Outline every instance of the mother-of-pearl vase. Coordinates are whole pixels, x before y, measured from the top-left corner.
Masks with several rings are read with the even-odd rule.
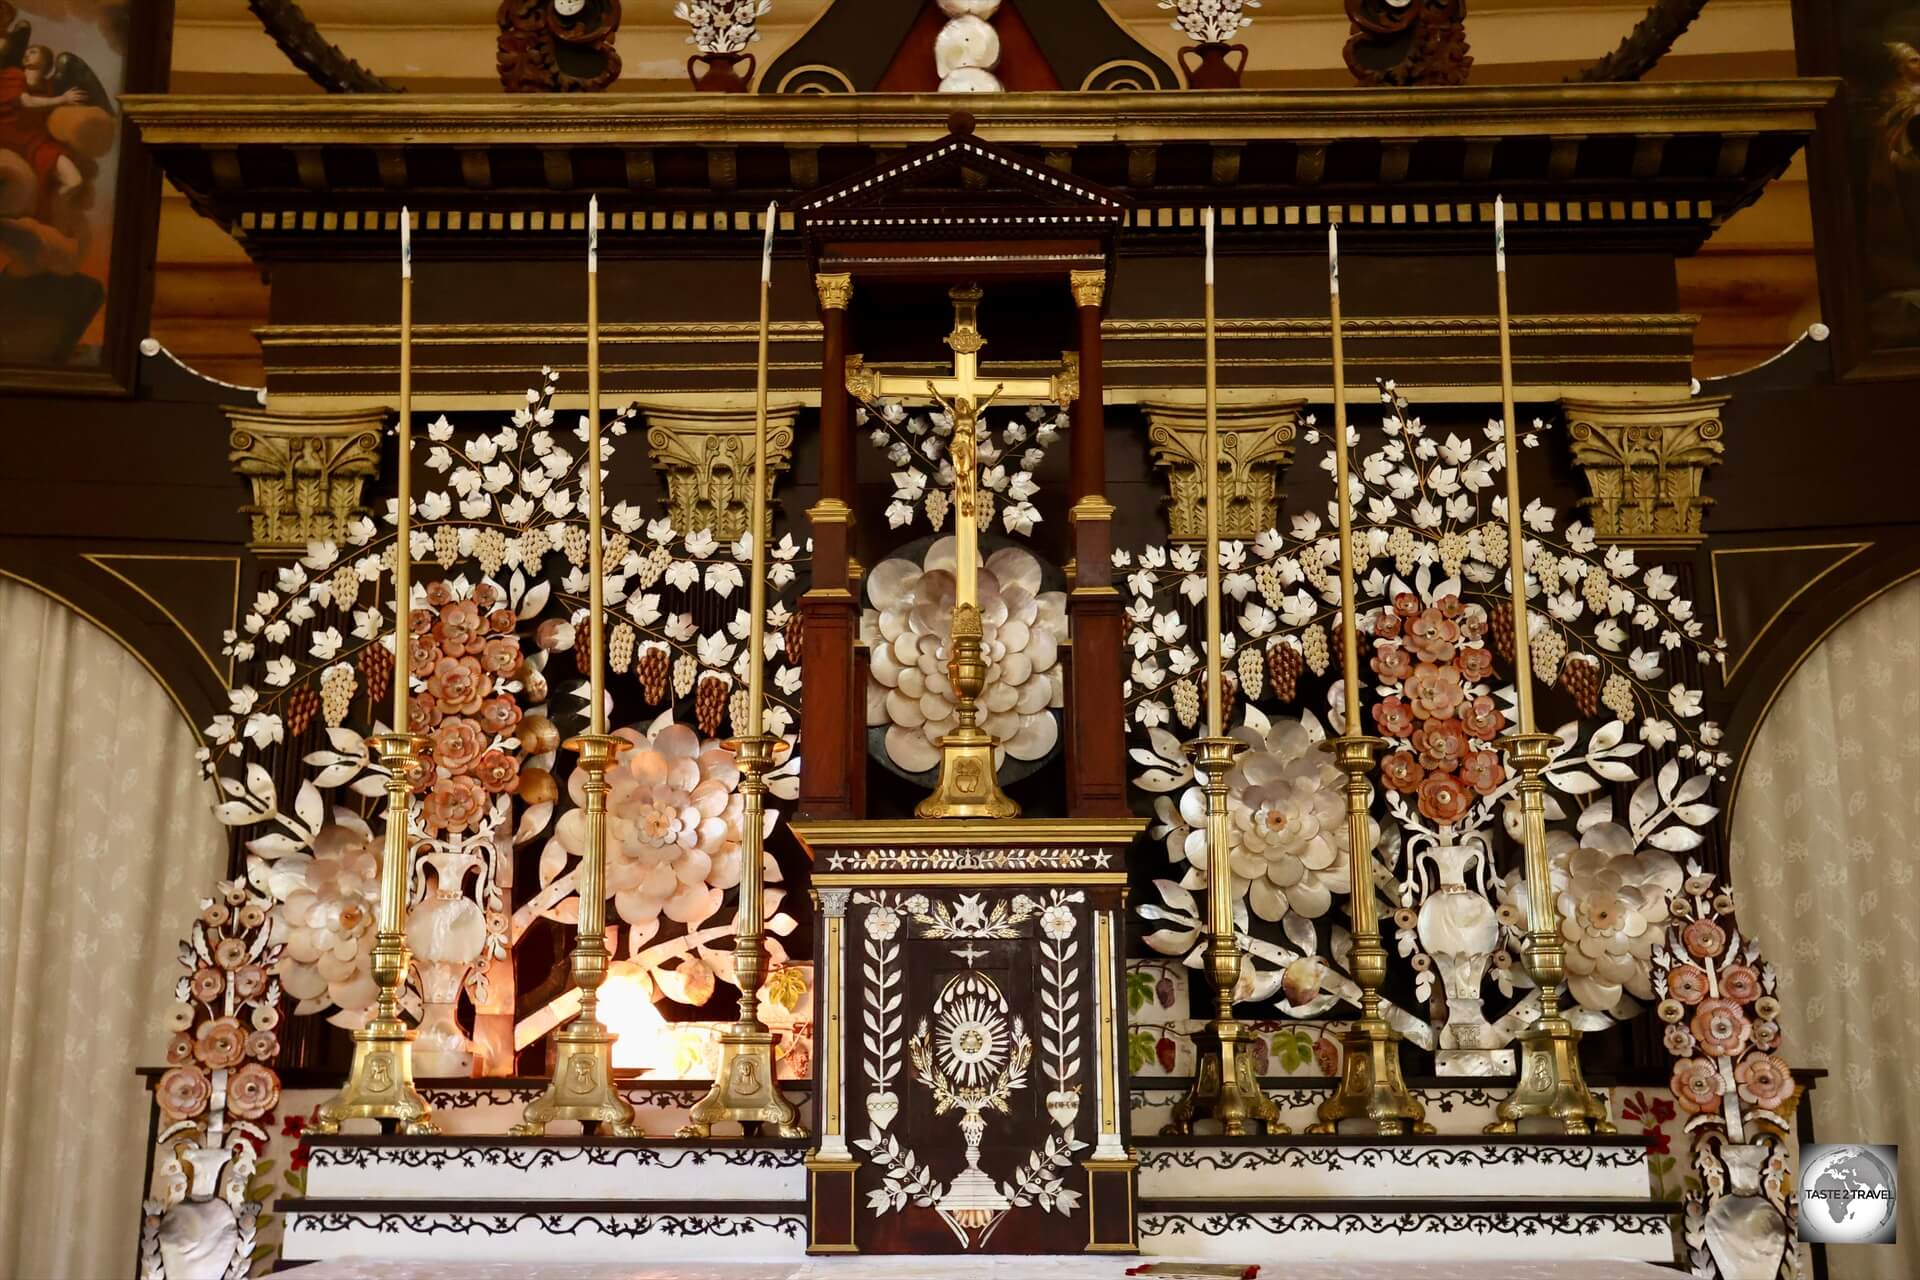
[[[1763,1143],[1725,1143],[1717,1150],[1728,1171],[1730,1188],[1708,1208],[1705,1227],[1707,1246],[1723,1277],[1762,1277],[1769,1280],[1777,1274],[1788,1243],[1787,1224],[1778,1209],[1764,1196],[1760,1177],[1773,1151]]]
[[[1512,1069],[1511,1052],[1503,1050],[1484,1017],[1482,991],[1487,964],[1499,941],[1500,929],[1495,910],[1484,893],[1467,885],[1468,867],[1475,867],[1483,887],[1489,867],[1485,841],[1475,835],[1452,844],[1429,843],[1413,853],[1411,867],[1418,872],[1423,888],[1430,883],[1422,863],[1428,864],[1439,882],[1438,889],[1426,889],[1418,914],[1417,935],[1442,979],[1447,1008],[1436,1051],[1436,1073],[1443,1075],[1489,1075]]]
[[[421,987],[423,1011],[412,1053],[415,1073],[422,1077],[468,1077],[475,1073],[475,1047],[457,1022],[458,1000],[468,971],[480,957],[485,944],[485,918],[480,906],[462,892],[466,875],[482,867],[480,856],[466,850],[436,849],[421,858],[434,875],[434,889],[410,911],[406,932]]]
[[[223,1280],[232,1264],[239,1239],[239,1226],[234,1207],[223,1198],[222,1176],[234,1152],[228,1147],[189,1147],[182,1143],[175,1152],[189,1180],[185,1198],[165,1211],[156,1237],[164,1280]]]

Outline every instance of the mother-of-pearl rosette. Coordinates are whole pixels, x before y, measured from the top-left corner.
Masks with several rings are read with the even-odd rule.
[[[885,749],[890,760],[902,770],[919,774],[939,764],[939,739],[956,724],[954,694],[946,668],[955,594],[955,541],[949,536],[932,543],[921,566],[901,557],[881,562],[868,576],[869,607],[862,613],[862,635],[870,654],[866,704],[868,726],[885,726]],[[1003,548],[986,558],[977,577],[987,675],[980,699],[980,724],[999,741],[996,759],[1039,760],[1058,745],[1058,722],[1052,711],[1065,703],[1059,650],[1067,628],[1064,592],[1042,590],[1041,562],[1022,548]]]

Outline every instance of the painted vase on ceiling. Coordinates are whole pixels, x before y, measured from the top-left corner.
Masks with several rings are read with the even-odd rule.
[[[1181,47],[1178,52],[1179,61],[1187,79],[1187,87],[1196,90],[1234,89],[1240,88],[1248,56],[1248,46],[1239,43],[1205,42],[1197,45]],[[1196,55],[1194,63],[1189,65],[1188,54]],[[1238,63],[1232,62],[1232,55],[1238,53]]]
[[[715,52],[695,54],[688,59],[687,68],[692,87],[698,92],[746,93],[755,74],[756,60],[751,52]],[[698,63],[706,64],[703,70],[695,71]],[[740,69],[744,62],[744,71]]]

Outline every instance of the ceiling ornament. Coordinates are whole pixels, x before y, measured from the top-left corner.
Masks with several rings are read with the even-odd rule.
[[[592,91],[604,90],[619,78],[623,64],[613,45],[621,20],[621,0],[503,0],[499,13],[497,68],[502,86],[509,93]]]
[[[1465,31],[1466,0],[1345,0],[1352,31],[1343,51],[1347,66],[1361,84],[1371,86],[1458,85],[1466,83],[1472,63]]]
[[[1653,0],[1647,12],[1615,50],[1567,79],[1584,82],[1614,82],[1639,80],[1667,54],[1705,7],[1707,0]]]
[[[322,36],[295,0],[249,0],[248,7],[260,20],[264,29],[293,65],[330,93],[393,93],[402,91],[398,87],[363,67]]]

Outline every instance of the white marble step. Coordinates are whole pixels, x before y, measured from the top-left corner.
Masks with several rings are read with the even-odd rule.
[[[558,1264],[644,1260],[650,1263],[789,1260],[805,1257],[807,1222],[806,1202],[717,1202],[709,1199],[593,1201],[524,1199],[512,1204],[454,1200],[361,1200],[312,1197],[280,1202],[275,1209],[284,1215],[283,1259],[296,1262],[372,1257],[392,1261]],[[683,1186],[695,1196],[724,1187]]]
[[[422,1137],[341,1135],[309,1137],[308,1196],[373,1200],[524,1200],[559,1199],[600,1201],[675,1200],[710,1194],[725,1200],[798,1200],[806,1195],[805,1142],[763,1143],[756,1140],[703,1140],[552,1137],[538,1138],[438,1136]]]
[[[1646,1139],[1633,1135],[1591,1137],[1427,1135],[1387,1138],[1367,1136],[1294,1134],[1242,1139],[1198,1138],[1138,1138],[1140,1198],[1327,1197],[1450,1197],[1469,1191],[1476,1196],[1646,1197],[1649,1192]]]
[[[1550,1256],[1671,1263],[1674,1253],[1669,1216],[1678,1207],[1642,1198],[1544,1199],[1475,1197],[1375,1199],[1235,1199],[1227,1201],[1141,1199],[1137,1216],[1141,1249],[1146,1255],[1240,1262],[1259,1259],[1369,1260],[1398,1259],[1406,1263],[1532,1259]]]

